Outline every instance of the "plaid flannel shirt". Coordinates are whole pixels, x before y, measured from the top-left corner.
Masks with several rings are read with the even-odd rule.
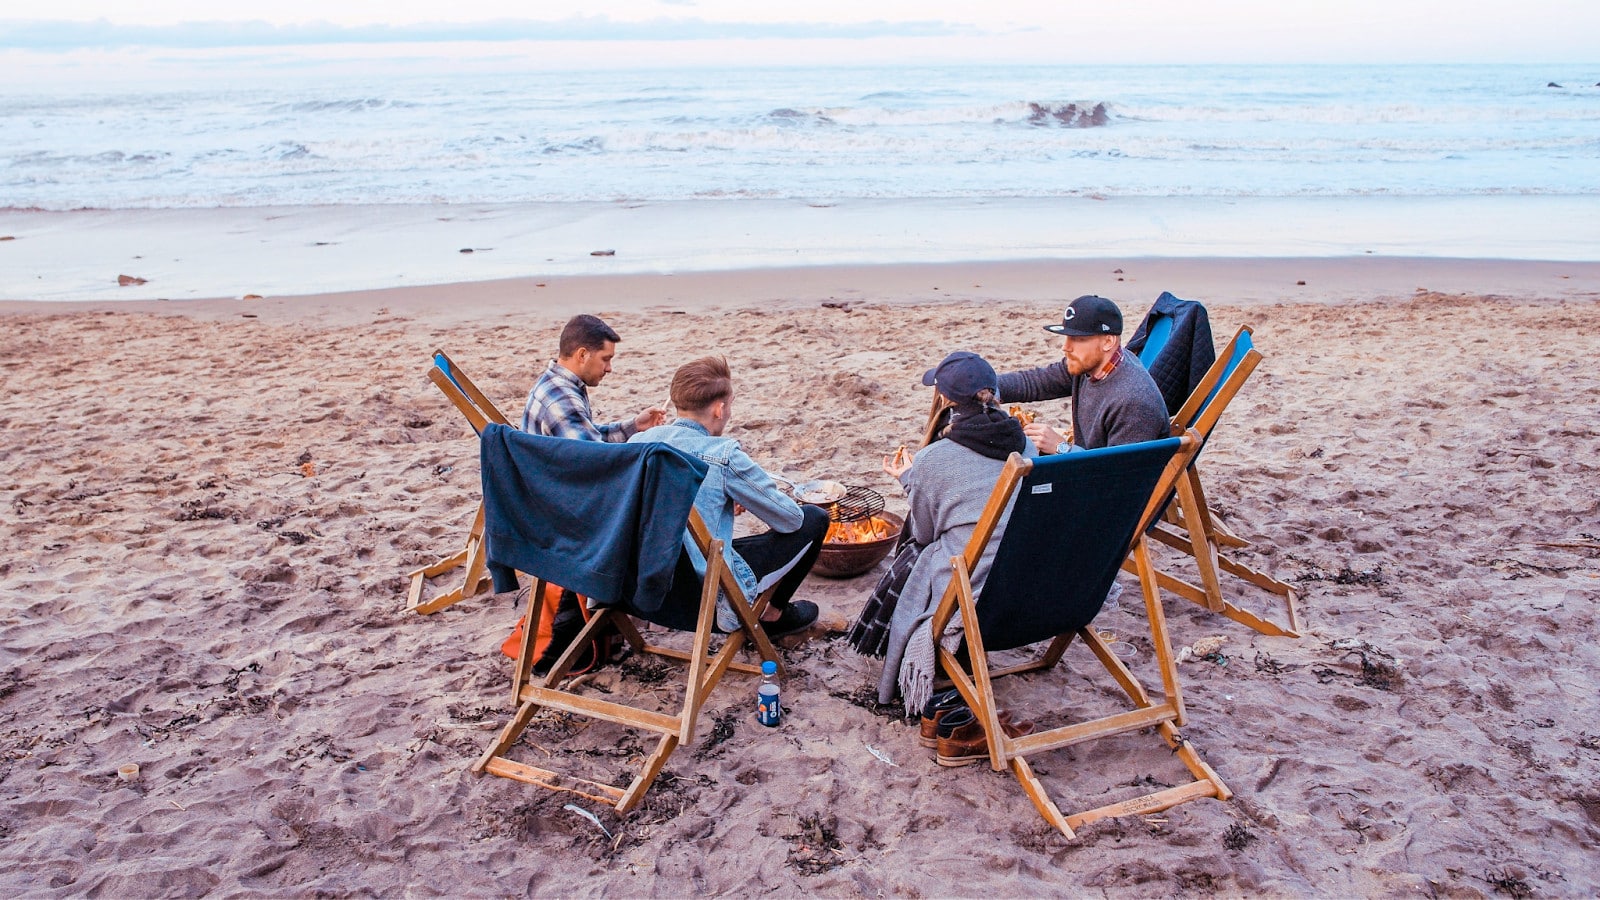
[[[599,425],[594,423],[585,385],[578,377],[553,360],[531,390],[523,413],[522,428],[524,432],[556,437],[615,443],[624,442],[638,430],[632,420]]]

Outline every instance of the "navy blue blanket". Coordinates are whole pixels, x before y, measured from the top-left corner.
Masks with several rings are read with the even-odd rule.
[[[1166,343],[1146,368],[1162,393],[1169,415],[1176,414],[1216,360],[1213,339],[1207,312],[1202,304],[1178,298],[1169,292],[1163,292],[1127,344],[1127,349],[1137,355],[1143,349],[1155,319],[1164,316],[1172,318],[1172,329]]]
[[[658,610],[671,586],[691,508],[708,468],[704,463],[662,443],[614,444],[546,437],[491,423],[481,435],[480,454],[489,563],[509,567],[570,589],[603,605],[624,605],[647,613]]]

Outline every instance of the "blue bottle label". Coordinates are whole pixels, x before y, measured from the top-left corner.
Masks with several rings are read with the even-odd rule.
[[[764,685],[758,696],[757,720],[760,724],[773,728],[781,723],[782,711],[778,691],[774,689],[769,694]]]

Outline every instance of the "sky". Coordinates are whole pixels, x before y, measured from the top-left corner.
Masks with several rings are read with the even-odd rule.
[[[1593,0],[1520,0],[1516,3],[1475,3],[1458,0],[1206,0],[1058,0],[1054,4],[1030,0],[811,0],[801,5],[743,0],[450,0],[269,0],[257,3],[192,0],[51,0],[35,18],[0,12],[0,53],[50,53],[327,44],[382,44],[429,40],[534,40],[551,47],[551,64],[673,65],[698,63],[921,62],[1219,63],[1600,62],[1600,3]]]

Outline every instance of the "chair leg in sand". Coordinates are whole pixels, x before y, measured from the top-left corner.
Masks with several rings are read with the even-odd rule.
[[[1157,571],[1156,579],[1162,589],[1269,636],[1299,637],[1300,624],[1294,587],[1233,559],[1229,551],[1248,548],[1251,544],[1226,528],[1207,502],[1195,459],[1178,480],[1164,515],[1151,530],[1148,537],[1192,559],[1195,570],[1194,581],[1179,577],[1168,570]],[[1253,346],[1251,328],[1243,325],[1173,419],[1174,434],[1191,428],[1199,435],[1203,449],[1226,408],[1264,357]],[[1243,608],[1226,597],[1221,578],[1225,574],[1277,597],[1284,606],[1286,625],[1274,622]],[[1122,568],[1134,572],[1135,565],[1131,557]]]
[[[647,641],[623,608],[603,608],[595,614],[550,671],[539,680],[532,677],[534,629],[526,629],[513,676],[514,715],[472,767],[474,775],[494,775],[557,791],[571,792],[626,813],[637,805],[678,746],[693,742],[699,712],[728,669],[759,675],[759,666],[734,660],[748,642],[762,659],[783,663],[758,621],[776,587],[749,605],[725,564],[720,541],[713,539],[697,513],[690,513],[689,532],[708,563],[701,590],[692,641],[688,651]],[[520,738],[542,709],[605,721],[656,735],[656,745],[625,788],[510,759]],[[608,623],[616,627],[636,653],[655,655],[686,665],[682,701],[675,712],[667,713],[583,694],[578,684],[561,684],[591,635]],[[720,585],[740,620],[739,630],[724,637],[720,648],[713,650],[716,603]],[[537,621],[544,592],[542,580],[529,595],[528,621]]]

